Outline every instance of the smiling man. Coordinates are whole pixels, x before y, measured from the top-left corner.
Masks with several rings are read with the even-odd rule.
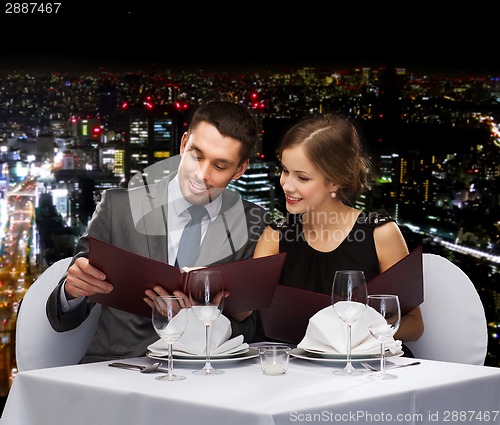
[[[268,223],[267,214],[261,207],[241,199],[237,193],[226,189],[229,181],[239,179],[246,169],[257,138],[256,126],[253,117],[242,107],[231,102],[215,101],[201,106],[194,113],[187,132],[183,134],[181,142],[181,155],[152,165],[132,178],[127,189],[110,189],[104,193],[85,232],[78,241],[73,259],[66,274],[49,298],[47,304],[47,315],[54,329],[61,333],[78,327],[86,318],[95,304],[87,299],[91,294],[111,292],[113,288],[102,271],[95,268],[88,261],[90,236],[131,252],[173,265],[188,266],[205,266],[252,258],[256,242]],[[89,362],[146,355],[148,345],[158,339],[149,319],[103,305],[98,330],[81,362]],[[187,264],[178,264],[179,247],[182,243],[184,228],[191,224],[194,217],[193,206],[203,206],[197,225],[200,229],[201,247],[193,247],[197,255]],[[232,336],[243,334],[246,341],[250,341],[256,332],[256,315],[249,312],[231,318]],[[164,292],[163,287],[157,287],[147,292],[145,302]]]

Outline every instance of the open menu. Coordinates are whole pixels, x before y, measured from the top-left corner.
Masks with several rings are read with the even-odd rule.
[[[183,271],[177,267],[124,250],[94,238],[89,237],[89,262],[94,266],[106,274],[106,280],[114,286],[113,291],[107,294],[96,294],[88,298],[92,301],[135,314],[151,317],[151,309],[144,300],[146,289],[151,289],[156,285],[160,285],[171,293],[175,290],[185,291],[186,278],[190,271]],[[242,260],[206,267],[207,268],[221,271],[225,288],[230,294],[226,299],[224,310],[228,314],[251,310],[256,310],[269,307],[282,270],[286,254],[282,253],[276,255],[254,259]]]
[[[263,332],[266,338],[294,344],[298,344],[305,335],[309,320],[315,313],[331,305],[331,295],[324,294],[278,284],[276,288],[270,307],[261,309],[259,313]],[[367,287],[369,294],[395,294],[399,296],[402,315],[406,314],[421,304],[424,300],[423,281],[422,246],[420,246],[391,267],[368,282]]]
[[[423,265],[422,246],[419,246],[400,261],[384,272],[375,277],[368,282],[367,287],[369,294],[394,294],[399,296],[401,311],[402,315],[406,314],[414,309],[421,304],[424,300]]]

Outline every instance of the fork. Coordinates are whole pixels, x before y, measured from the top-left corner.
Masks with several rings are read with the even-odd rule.
[[[405,364],[397,365],[386,366],[386,369],[391,369],[400,368],[417,365],[421,364],[421,362],[418,361],[414,362]],[[368,363],[362,362],[361,361],[361,365],[367,369],[369,370],[378,372],[380,370]]]

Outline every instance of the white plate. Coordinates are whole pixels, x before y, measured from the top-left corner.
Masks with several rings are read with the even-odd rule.
[[[329,354],[307,351],[299,348],[295,348],[291,350],[291,355],[298,358],[309,360],[331,362],[346,362],[346,354]],[[357,354],[351,356],[351,360],[356,362],[367,361],[371,361],[379,359],[381,357],[377,354]],[[390,352],[386,353],[386,358],[397,357],[404,355],[403,351],[400,351],[394,354]]]
[[[211,355],[210,359],[212,363],[221,362],[237,361],[254,358],[259,355],[258,350],[254,348],[248,348],[243,352],[230,354],[225,356],[221,355],[215,357]],[[200,356],[182,357],[174,356],[175,363],[181,363],[186,362],[190,363],[195,362],[205,362],[205,356]],[[167,359],[163,356],[156,356],[149,351],[146,355],[151,358],[164,361]]]
[[[240,355],[245,353],[249,351],[249,347],[245,346],[245,347],[239,350],[233,352],[218,354],[213,354],[211,355],[211,359],[222,358],[226,358]],[[179,352],[175,352],[175,350],[173,354],[175,359],[180,358],[188,358],[205,359],[205,355],[198,355],[187,353]]]
[[[305,351],[313,355],[324,358],[331,359],[337,359],[346,360],[346,354],[342,353],[330,353],[318,350],[308,349],[302,349]],[[373,353],[363,352],[365,353],[351,353],[351,359],[353,360],[359,358],[364,358],[362,359],[371,358],[380,358],[379,352]],[[386,350],[386,355],[390,354],[390,350]]]
[[[225,358],[239,355],[245,353],[249,351],[249,347],[245,347],[241,349],[233,352],[220,354],[212,354],[211,359],[221,358]],[[177,351],[174,351],[173,354],[174,359],[181,358],[186,358],[205,359],[205,354],[202,355],[186,353]],[[154,356],[160,358],[167,359],[168,355],[156,352],[149,351],[150,354]]]

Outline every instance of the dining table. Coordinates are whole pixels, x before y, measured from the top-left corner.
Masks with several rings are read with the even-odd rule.
[[[175,374],[185,374],[186,379],[179,381],[164,381],[154,379],[161,372],[145,373],[134,370],[109,367],[110,361],[40,369],[20,372],[14,378],[0,422],[1,425],[53,425],[64,424],[81,425],[98,424],[115,425],[175,424],[232,425],[271,425],[299,423],[344,423],[371,424],[375,423],[426,424],[460,423],[467,424],[500,424],[500,368],[420,359],[420,365],[390,370],[398,378],[389,380],[373,380],[371,376],[374,372],[366,369],[355,359],[354,366],[364,372],[358,376],[342,376],[333,373],[345,365],[343,359],[310,357],[299,351],[293,351],[285,374],[273,376],[262,374],[257,348],[252,346],[245,356],[212,359],[215,366],[225,371],[222,375],[198,376],[191,372],[203,366],[203,360],[196,358],[175,358],[174,363]],[[119,360],[136,365],[151,365],[156,359],[146,356]],[[406,357],[388,357],[387,362],[389,367],[416,361]],[[375,359],[367,359],[376,368],[379,362]]]

